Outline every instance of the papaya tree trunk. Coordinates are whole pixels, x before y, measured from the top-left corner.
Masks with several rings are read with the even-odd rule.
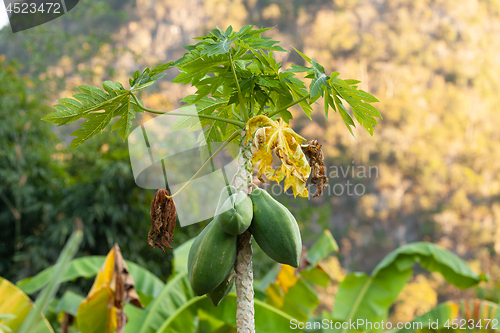
[[[238,236],[237,245],[237,255],[235,265],[236,279],[235,283],[237,296],[237,307],[236,320],[238,333],[255,333],[254,306],[253,272],[252,259],[251,234],[248,230]],[[238,160],[239,168],[232,181],[232,185],[234,185],[238,191],[242,191],[246,193],[250,193],[252,189],[252,182],[253,166],[250,160],[252,156],[251,149],[251,145],[244,146],[245,132],[242,130],[242,137],[240,145],[240,152]]]
[[[252,259],[251,234],[249,229],[242,234],[238,236],[238,250],[235,265],[235,271],[237,275],[236,279],[237,309],[236,320],[238,333],[255,333],[254,308],[253,272]]]

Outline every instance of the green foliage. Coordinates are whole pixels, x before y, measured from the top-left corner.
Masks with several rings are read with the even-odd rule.
[[[106,254],[115,242],[122,244],[122,252],[125,257],[149,269],[163,280],[170,274],[172,255],[150,250],[144,238],[149,228],[149,216],[152,191],[136,189],[130,165],[127,147],[119,137],[107,130],[90,142],[68,153],[63,142],[58,139],[50,125],[39,120],[49,109],[44,103],[46,97],[30,87],[33,83],[30,78],[21,76],[15,63],[0,62],[0,137],[0,229],[0,271],[9,281],[17,281],[28,276],[32,276],[47,267],[53,265],[59,254],[57,249],[62,247],[77,223],[82,222],[84,235],[78,256]],[[195,235],[202,225],[196,225],[177,230],[174,247]],[[71,287],[75,291],[88,289],[88,281],[80,279]],[[66,137],[71,125],[57,132]],[[63,284],[61,293],[69,288]]]
[[[33,304],[29,298],[23,291],[11,284],[5,279],[0,277],[0,314],[7,310],[11,315],[1,314],[0,320],[7,324],[0,326],[0,330],[3,329],[8,332],[15,332],[23,333],[28,332],[47,333],[54,332],[50,325],[43,314],[48,306],[53,301],[60,284],[68,263],[76,253],[82,240],[82,231],[75,231],[70,238],[60,254],[56,264],[50,273],[50,279],[37,298],[36,302]]]
[[[33,309],[33,303],[30,298],[14,285],[2,277],[0,277],[0,330],[7,332],[12,332],[16,333],[23,324],[24,321],[29,312]],[[54,333],[49,323],[43,314],[38,313],[38,317],[31,320],[33,323],[34,319],[38,322],[34,331],[37,333]]]
[[[412,268],[416,262],[428,270],[440,273],[451,284],[463,289],[476,285],[486,278],[476,274],[468,267],[466,263],[454,254],[431,243],[416,242],[399,248],[388,255],[379,263],[370,276],[358,272],[348,275],[340,285],[336,297],[336,304],[333,316],[334,321],[348,322],[360,319],[371,322],[380,322],[387,318],[389,308],[393,303],[404,286],[408,281],[413,272]],[[342,332],[357,331],[348,329]]]
[[[467,332],[485,332],[498,331],[500,319],[500,309],[499,305],[491,302],[478,299],[469,299],[471,300],[449,301],[440,304],[426,313],[414,319],[410,328],[405,328],[395,331],[401,333],[428,332],[447,332],[452,331],[459,332],[464,330]],[[431,322],[433,327],[428,327]]]
[[[195,298],[186,303],[170,316],[157,331],[159,333],[176,333],[215,332],[219,330],[222,332],[234,332],[236,325],[236,294],[229,294],[219,305],[215,308],[206,296]],[[269,333],[274,333],[289,332],[289,325],[292,317],[261,301],[255,299],[255,312],[256,332]],[[198,317],[199,321],[194,319]],[[303,330],[297,330],[298,333]]]
[[[30,333],[39,325],[40,319],[40,315],[42,314],[49,303],[55,296],[58,289],[61,283],[61,278],[67,269],[67,265],[76,254],[81,243],[83,236],[81,231],[77,230],[72,235],[65,246],[62,250],[58,259],[54,267],[49,281],[38,296],[34,305],[30,310],[19,329],[19,333]]]
[[[254,29],[248,25],[235,32],[230,25],[225,32],[218,28],[211,31],[207,36],[195,38],[201,40],[196,44],[185,47],[189,52],[177,61],[160,65],[152,69],[147,68],[141,73],[137,70],[129,81],[131,87],[128,91],[120,83],[107,81],[103,83],[103,90],[94,86],[79,86],[83,93],[74,95],[73,99],[67,98],[59,99],[54,111],[43,119],[61,126],[82,118],[87,119],[72,135],[76,136],[69,149],[74,148],[103,131],[114,117],[120,117],[112,127],[125,140],[129,135],[135,113],[144,110],[155,113],[166,113],[145,108],[133,93],[149,87],[158,79],[162,77],[162,73],[174,66],[179,68],[180,72],[172,82],[190,84],[197,89],[195,94],[186,97],[181,101],[196,107],[197,114],[183,113],[200,120],[188,122],[184,126],[201,126],[207,142],[220,142],[226,140],[251,117],[261,114],[282,117],[288,122],[292,116],[286,109],[296,104],[300,105],[310,119],[312,110],[310,105],[325,93],[325,111],[328,115],[328,105],[339,112],[351,133],[352,118],[342,104],[341,98],[351,105],[356,119],[373,135],[373,126],[377,124],[375,117],[381,117],[379,112],[367,102],[379,102],[376,98],[357,88],[355,80],[345,81],[338,78],[339,72],[327,76],[323,67],[313,60],[300,53],[313,67],[295,66],[286,71],[280,71],[282,65],[274,59],[273,51],[286,52],[274,40],[260,35],[271,28]],[[306,78],[312,78],[308,93],[302,81],[294,77],[296,72],[306,72]]]
[[[137,325],[126,326],[126,332],[155,333],[163,323],[185,304],[196,297],[196,296],[190,286],[187,271],[176,275],[171,278],[155,300],[145,309],[140,320]],[[183,265],[187,265],[185,261]]]
[[[307,258],[309,261],[311,266],[316,266],[320,260],[326,257],[332,252],[338,252],[339,250],[338,245],[329,230],[325,230],[318,238],[316,242],[307,252]]]
[[[39,92],[28,87],[34,83],[28,78],[22,78],[19,73],[20,65],[16,62],[6,63],[0,55],[0,139],[0,197],[0,254],[0,270],[5,278],[12,280],[14,276],[18,277],[31,272],[26,270],[21,253],[25,249],[26,236],[43,227],[44,215],[53,209],[53,200],[60,188],[61,180],[65,175],[60,165],[54,162],[52,155],[57,152],[54,147],[58,141],[48,125],[39,121],[40,117],[50,109],[44,103],[45,97]],[[55,248],[62,246],[67,238],[63,239]],[[54,252],[53,259],[56,260],[58,252]],[[16,253],[17,261],[11,260]]]
[[[139,309],[129,304],[124,308],[129,320],[125,328],[125,333],[182,332],[233,332],[235,328],[235,294],[230,294],[215,308],[205,296],[197,297],[191,289],[186,269],[187,254],[193,239],[176,248],[174,261],[177,268],[165,285],[145,269],[131,262],[126,261],[145,309]],[[340,285],[335,298],[336,310],[332,318],[326,314],[324,318],[339,321],[362,319],[374,322],[386,319],[387,311],[412,273],[412,267],[416,261],[427,269],[441,273],[446,280],[455,285],[466,288],[477,284],[481,279],[460,259],[451,253],[430,243],[414,243],[400,248],[384,258],[370,276],[360,273],[350,274]],[[308,252],[309,265],[297,275],[290,266],[275,265],[277,269],[272,269],[255,286],[257,294],[255,304],[257,332],[288,332],[291,318],[304,322],[317,320],[313,317],[320,300],[312,285],[325,285],[317,275],[310,273],[315,270],[321,270],[321,260],[327,258],[331,252],[337,250],[336,242],[326,230]],[[432,320],[453,319],[458,315],[468,318],[473,314],[475,319],[499,316],[496,305],[478,300],[471,302],[446,302],[415,320],[423,323]],[[67,264],[67,271],[51,281],[61,282],[73,281],[79,277],[90,277],[96,275],[104,261],[104,257],[77,258]],[[73,292],[66,292],[49,307],[48,318],[54,319],[63,312],[75,315],[83,296]],[[54,272],[53,266],[33,278],[20,282],[19,286],[32,294],[48,283]]]
[[[8,25],[0,30],[0,54],[5,54],[7,59],[16,59],[27,66],[24,70],[34,76],[45,72],[50,66],[59,67],[59,60],[67,56],[76,64],[86,61],[97,54],[98,56],[117,55],[123,53],[123,48],[116,47],[111,50],[103,51],[102,46],[113,41],[113,33],[119,31],[119,27],[128,20],[129,16],[125,9],[130,2],[129,0],[108,0],[104,1],[80,0],[76,11],[72,10],[48,24],[44,24],[30,29],[28,33],[13,33]],[[67,76],[48,79],[44,84],[57,82],[59,88],[64,89]],[[79,74],[89,79],[93,76],[92,72],[88,70],[79,70]],[[86,8],[80,11],[79,8]]]
[[[73,281],[81,277],[86,278],[90,278],[95,276],[105,261],[105,256],[88,256],[75,259],[68,263],[66,270],[60,277],[61,282]],[[164,283],[156,276],[147,270],[132,262],[126,261],[130,273],[136,282],[135,287],[137,291],[150,296],[156,297],[164,287]],[[27,294],[33,294],[37,292],[50,282],[53,273],[54,267],[49,267],[39,273],[35,276],[24,279],[18,282],[17,286]]]
[[[82,128],[78,129],[71,134],[77,137],[72,142],[69,149],[75,148],[87,140],[102,132],[107,126],[113,118],[120,117],[112,126],[112,130],[118,130],[118,133],[123,140],[127,138],[131,130],[132,122],[137,112],[143,111],[137,98],[131,99],[131,94],[152,85],[156,79],[161,78],[162,68],[169,68],[167,67],[159,66],[151,70],[147,67],[140,76],[137,71],[131,80],[132,86],[130,90],[126,90],[119,82],[105,81],[103,84],[103,89],[93,86],[86,85],[77,87],[84,93],[75,94],[72,98],[63,98],[58,100],[59,104],[54,106],[56,110],[42,119],[59,125],[67,124],[83,118],[89,120],[81,124]]]

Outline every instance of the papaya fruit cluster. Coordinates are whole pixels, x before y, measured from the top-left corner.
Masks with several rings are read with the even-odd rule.
[[[215,307],[233,288],[234,280],[229,277],[233,273],[237,250],[237,236],[249,229],[255,240],[264,252],[272,259],[279,263],[286,264],[298,268],[302,245],[300,233],[296,220],[287,208],[270,196],[268,192],[262,189],[256,189],[248,195],[243,192],[237,192],[233,186],[226,186],[221,193],[214,218],[196,238],[191,247],[188,258],[188,275],[190,283],[196,295],[200,296],[206,294]]]

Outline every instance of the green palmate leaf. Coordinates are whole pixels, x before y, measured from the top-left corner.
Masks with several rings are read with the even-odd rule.
[[[408,333],[432,331],[433,332],[447,332],[451,330],[470,332],[485,332],[498,331],[500,320],[500,310],[499,305],[485,300],[475,299],[470,300],[450,301],[440,304],[428,312],[414,319],[408,327],[395,331],[399,333]]]
[[[141,74],[138,70],[134,72],[133,77],[129,79],[129,83],[131,87],[131,91],[136,91],[144,89],[152,85],[157,80],[164,76],[163,72],[164,72],[173,67],[173,61],[165,64],[161,64],[151,69],[148,67],[144,69]]]
[[[336,110],[336,109],[333,98],[331,94],[331,90],[326,87],[324,87],[325,91],[324,98],[324,107],[326,119],[328,120],[328,113],[330,106],[335,112]]]
[[[311,83],[310,86],[310,92],[309,90],[310,97],[314,99],[314,98],[319,96],[319,95],[323,96],[323,91],[324,87],[328,87],[327,79],[328,80],[329,79],[326,75],[324,71],[324,68],[315,61],[312,58],[312,64],[314,71],[314,78]]]
[[[363,273],[353,273],[347,276],[340,285],[336,298],[335,308],[333,314],[333,319],[344,322],[355,321],[359,319],[372,322],[380,322],[386,319],[390,307],[412,274],[412,267],[417,261],[423,267],[431,271],[440,273],[450,283],[462,289],[476,285],[485,278],[479,276],[470,269],[465,262],[454,254],[431,243],[418,242],[401,247],[387,255],[377,266],[370,276]],[[343,332],[359,332],[355,330],[344,329]],[[364,331],[360,326],[359,331]]]
[[[112,126],[124,140],[129,135],[135,114],[144,111],[160,114],[165,112],[149,109],[143,105],[133,94],[137,91],[150,87],[158,79],[163,76],[163,72],[175,66],[181,71],[172,82],[176,83],[189,84],[196,88],[196,93],[183,100],[188,104],[196,105],[198,113],[206,116],[198,121],[195,117],[179,120],[178,128],[191,127],[200,127],[204,129],[204,135],[210,143],[229,137],[235,128],[233,124],[241,127],[249,118],[261,114],[267,115],[274,119],[281,116],[287,123],[293,116],[287,109],[297,104],[301,107],[306,115],[311,118],[312,106],[322,95],[325,99],[324,108],[327,118],[330,107],[339,112],[346,126],[352,134],[353,117],[372,134],[373,126],[377,124],[376,118],[381,118],[380,113],[368,103],[379,102],[376,98],[362,90],[357,90],[357,80],[340,80],[338,71],[327,76],[323,67],[314,60],[296,50],[312,67],[293,65],[285,71],[281,71],[281,63],[276,61],[273,51],[285,51],[277,42],[261,35],[271,28],[258,28],[248,25],[235,32],[230,26],[225,30],[215,28],[206,36],[195,38],[199,42],[185,47],[187,51],[180,60],[135,72],[129,81],[131,86],[130,90],[125,90],[119,83],[107,82],[103,84],[104,90],[90,86],[81,86],[82,93],[70,98],[61,99],[53,112],[45,117],[45,120],[61,125],[83,118],[88,120],[72,134],[76,136],[69,148],[74,148],[96,135],[106,128],[114,117],[120,117]],[[311,80],[307,90],[302,80],[293,76],[297,73],[304,73],[306,78]],[[347,102],[352,108],[352,115],[342,106],[342,100]]]
[[[293,47],[296,52],[305,60],[310,63],[311,63],[312,59],[308,57],[294,47]]]
[[[209,97],[205,97],[198,99],[196,95],[188,95],[181,101],[190,104],[194,104],[196,107],[197,113],[207,115],[215,114],[213,113],[218,109],[223,109],[228,104],[228,100],[220,97],[215,96],[211,98]]]
[[[172,82],[175,83],[179,83],[188,84],[190,83],[194,85],[198,84],[207,74],[212,72],[216,68],[222,68],[219,66],[227,66],[229,63],[229,58],[227,55],[201,56],[201,50],[194,50],[189,54],[193,57],[184,64],[177,66],[182,70]]]
[[[351,79],[346,79],[343,81],[349,85],[354,85],[359,83],[362,81]]]
[[[60,104],[54,106],[56,110],[42,119],[60,125],[66,124],[84,118],[88,120],[81,125],[82,128],[78,129],[71,134],[77,137],[70,144],[70,149],[74,148],[103,131],[114,117],[121,117],[114,125],[113,129],[117,131],[124,140],[128,135],[131,127],[131,121],[135,116],[135,112],[142,111],[130,102],[130,92],[123,89],[122,85],[116,82],[106,81],[103,85],[104,90],[94,86],[80,86],[79,88],[83,93],[75,94],[73,99],[65,98],[58,100]]]
[[[351,126],[355,127],[353,120],[348,112],[343,105],[339,98],[335,95],[334,96],[335,105],[341,116],[344,122],[344,123],[352,135],[354,136]]]
[[[382,118],[377,109],[368,103],[363,102],[363,100],[367,102],[379,102],[376,98],[362,90],[357,90],[355,86],[350,86],[349,83],[354,84],[358,82],[357,80],[353,80],[345,81],[337,78],[332,75],[328,81],[329,84],[332,89],[333,94],[336,106],[340,110],[346,110],[337,100],[343,99],[352,107],[354,118],[373,136],[373,126],[377,124],[375,117]],[[351,117],[347,117],[347,112],[340,112],[343,119],[346,125],[352,134],[352,131],[349,125],[354,126],[349,120],[353,121]]]
[[[288,105],[290,102],[299,101],[299,105],[307,116],[311,119],[311,115],[313,110],[310,104],[303,98],[309,96],[302,81],[294,77],[289,73],[280,73],[280,79],[289,90],[289,91],[284,92],[291,96],[291,98],[285,95],[284,98],[278,98],[279,103],[277,106],[278,109],[282,107],[282,104]]]
[[[95,276],[101,267],[105,260],[105,256],[87,256],[89,257],[78,258],[73,260],[67,264],[67,268],[65,272],[61,277],[61,282],[72,281],[80,277],[89,278]],[[130,273],[134,279],[136,291],[141,292],[146,295],[153,296],[157,296],[164,287],[164,283],[156,276],[144,268],[130,261],[126,261]],[[54,267],[49,267],[33,277],[21,280],[17,284],[19,288],[28,294],[32,294],[42,289],[50,280]]]

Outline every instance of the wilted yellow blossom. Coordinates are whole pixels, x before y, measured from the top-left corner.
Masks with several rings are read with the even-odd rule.
[[[292,187],[294,196],[308,197],[308,192],[306,183],[311,171],[309,164],[300,146],[306,139],[296,133],[280,118],[276,122],[263,115],[259,115],[249,120],[246,126],[247,134],[246,143],[255,135],[253,142],[254,152],[252,159],[252,163],[260,162],[257,176],[263,183],[262,174],[269,180],[277,181],[278,183],[286,177],[284,187],[285,192],[290,187]],[[272,151],[282,161],[281,166],[274,170],[272,167],[273,158]]]

